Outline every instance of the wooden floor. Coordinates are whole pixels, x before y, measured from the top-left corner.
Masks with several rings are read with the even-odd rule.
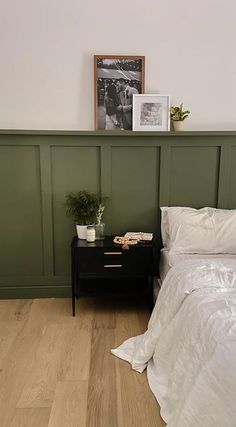
[[[128,337],[145,332],[149,316],[146,302],[102,299],[96,300],[89,298],[79,300],[76,317],[72,319],[70,299],[0,300],[0,427],[7,427],[158,427],[166,425],[160,418],[158,405],[147,384],[146,373],[140,374],[132,370],[129,364],[117,358],[110,353],[110,349],[115,347]]]

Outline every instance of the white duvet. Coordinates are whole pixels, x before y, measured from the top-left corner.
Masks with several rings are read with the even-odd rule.
[[[116,349],[112,350],[113,354],[131,363],[133,369],[142,372],[147,366],[147,372],[149,384],[160,405],[162,418],[166,421],[168,427],[236,427],[236,261],[226,259],[218,260],[203,259],[183,261],[169,271],[162,286],[145,334],[129,339]]]

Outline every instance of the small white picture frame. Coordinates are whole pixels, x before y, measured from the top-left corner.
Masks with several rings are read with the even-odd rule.
[[[133,131],[170,131],[170,95],[156,94],[133,94]]]

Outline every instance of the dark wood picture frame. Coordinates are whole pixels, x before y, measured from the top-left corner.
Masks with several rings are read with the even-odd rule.
[[[94,121],[96,130],[100,130],[104,129],[109,130],[132,130],[132,98],[133,94],[143,94],[145,90],[145,56],[135,55],[94,55]],[[117,94],[115,95],[117,107],[111,106],[112,105],[107,103],[108,93],[114,93],[114,89]],[[128,107],[123,108],[124,97],[126,97]],[[117,117],[114,112],[114,108],[117,113]],[[123,85],[123,89],[121,89],[121,85]]]

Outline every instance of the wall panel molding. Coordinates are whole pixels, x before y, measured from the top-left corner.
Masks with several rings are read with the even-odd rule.
[[[181,204],[197,207],[206,205],[224,208],[236,208],[236,131],[213,132],[157,132],[51,131],[15,131],[1,130],[0,135],[0,198],[1,202],[0,217],[0,297],[5,298],[21,297],[70,296],[70,242],[75,230],[72,221],[66,217],[63,204],[66,192],[86,189],[109,197],[104,219],[107,233],[122,233],[131,228],[154,232],[160,237],[160,213],[159,206]]]

